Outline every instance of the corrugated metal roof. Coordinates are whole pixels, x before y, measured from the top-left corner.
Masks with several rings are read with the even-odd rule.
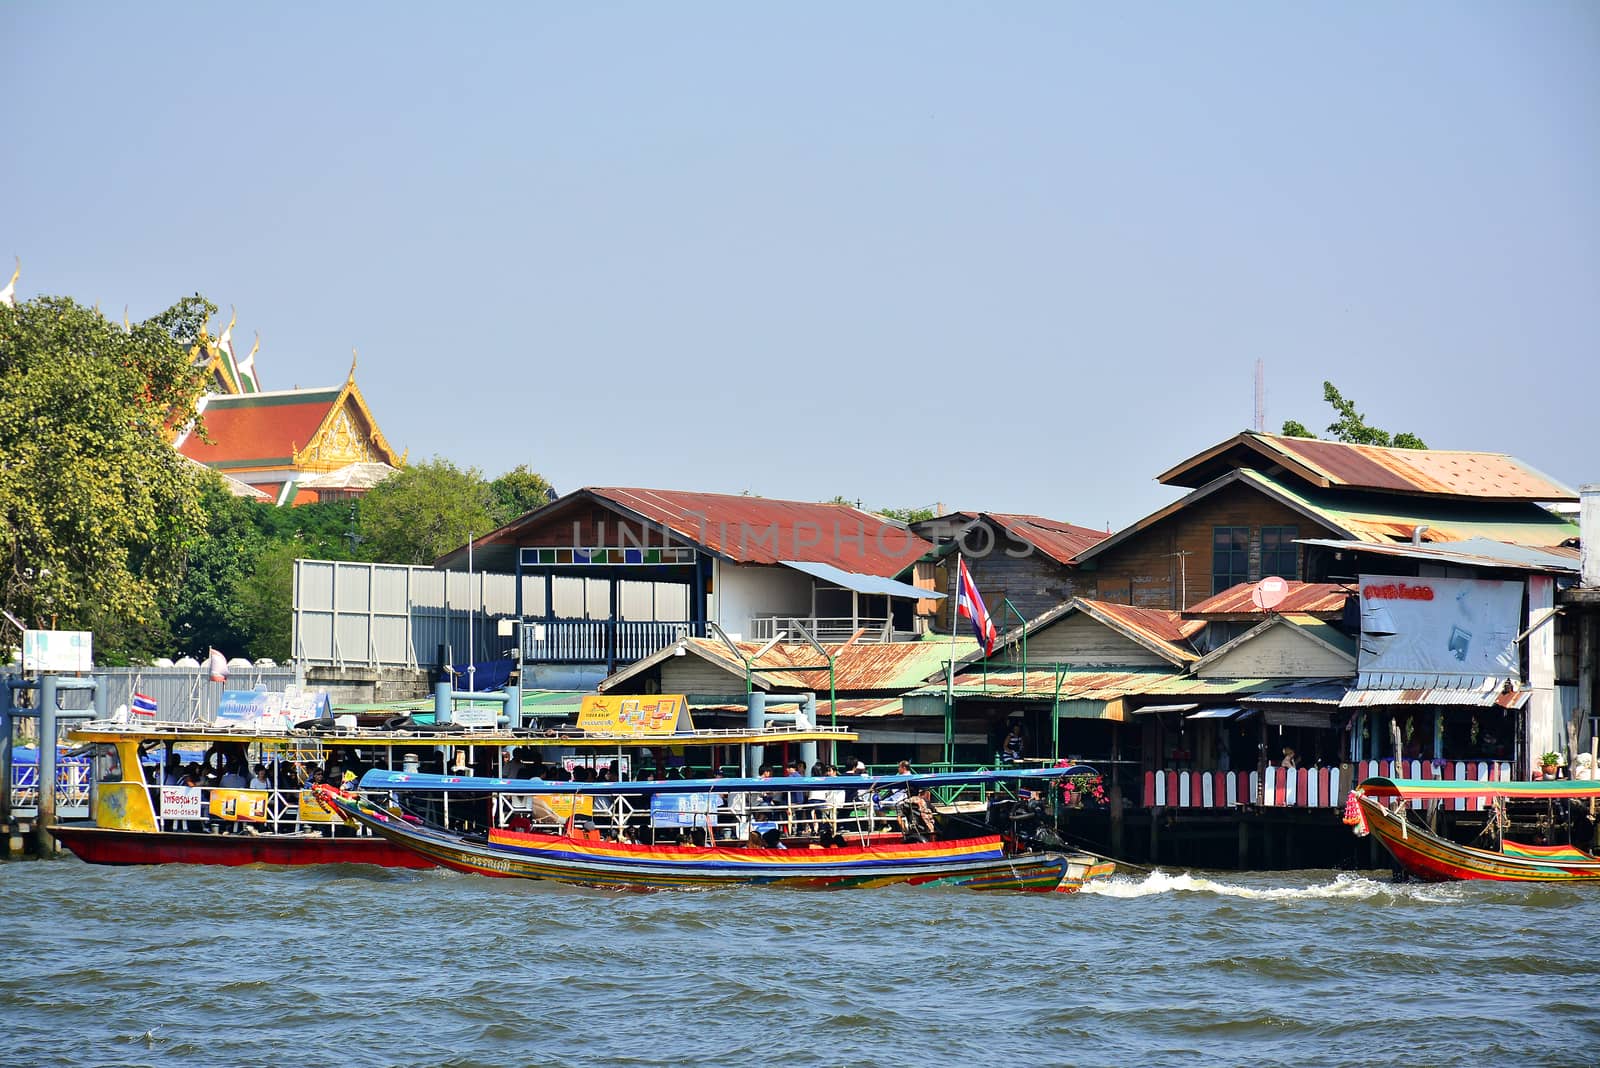
[[[1203,621],[1185,619],[1181,613],[1175,611],[1144,608],[1112,602],[1084,599],[1082,603],[1086,611],[1105,616],[1131,631],[1137,632],[1169,646],[1184,658],[1191,659],[1196,655],[1188,646],[1189,639],[1205,627]]]
[[[1342,614],[1346,599],[1356,591],[1351,584],[1288,581],[1286,597],[1272,611],[1280,613],[1301,613],[1337,617]],[[1230,618],[1263,616],[1267,613],[1253,604],[1251,596],[1257,584],[1248,582],[1237,585],[1191,606],[1182,613],[1185,618]]]
[[[1075,597],[1030,620],[1025,626],[1029,635],[1037,634],[1068,614],[1080,612],[1152,650],[1175,664],[1183,664],[1194,661],[1198,655],[1189,644],[1189,638],[1205,627],[1204,621],[1183,619],[1181,614],[1173,611],[1141,608],[1110,602]],[[995,649],[1019,646],[1024,627],[1020,625],[1002,633]]]
[[[1247,706],[1284,704],[1291,705],[1301,704],[1338,707],[1349,688],[1348,681],[1329,679],[1325,680],[1308,680],[1241,698],[1240,703]]]
[[[1109,536],[1109,532],[1085,527],[1028,514],[991,513],[983,513],[1014,537],[1062,564],[1070,564],[1079,553]]]
[[[1201,486],[1230,466],[1261,466],[1261,458],[1316,486],[1492,500],[1562,501],[1578,499],[1571,489],[1507,454],[1471,451],[1402,449],[1245,432],[1189,458],[1158,477],[1165,484]]]
[[[1250,469],[1236,473],[1294,509],[1300,510],[1353,540],[1382,544],[1408,543],[1418,526],[1425,526],[1424,543],[1451,542],[1477,538],[1539,546],[1555,546],[1577,535],[1578,527],[1536,504],[1528,501],[1471,501],[1388,498],[1298,487]]]
[[[740,495],[625,487],[584,487],[475,540],[474,547],[517,545],[520,532],[572,508],[598,503],[631,519],[666,529],[687,544],[694,545],[735,563],[775,565],[785,561],[820,562],[857,574],[894,577],[929,551],[932,545],[897,522],[844,504],[804,502]],[[465,545],[440,557],[435,566],[448,566],[466,554]]]
[[[816,711],[819,726],[827,726],[831,718],[850,719],[885,718],[904,715],[903,704],[901,698],[862,698],[842,699],[831,703],[824,694],[819,696]],[[741,714],[748,710],[742,705],[720,704],[704,705],[694,704],[690,706],[694,712],[719,712]]]
[[[1386,674],[1364,674],[1359,676],[1357,688],[1348,690],[1341,700],[1341,707],[1364,707],[1402,705],[1452,705],[1459,706],[1521,708],[1531,695],[1531,691],[1508,689],[1508,680],[1493,677],[1452,679],[1433,675],[1409,676]]]
[[[834,658],[834,690],[840,692],[879,691],[901,692],[915,688],[943,672],[946,660],[974,656],[978,648],[972,638],[954,641],[840,644],[823,645]],[[808,644],[781,643],[772,647],[754,663],[753,682],[767,690],[812,690],[826,696],[830,681],[826,659]],[[715,638],[685,638],[684,649],[721,667],[742,684],[746,668],[725,644]],[[612,691],[620,684],[670,656],[674,647],[670,646],[614,674],[599,685],[602,691]],[[753,658],[766,643],[737,642],[738,649],[747,658]],[[789,668],[806,670],[761,670]]]
[[[1178,696],[1230,695],[1250,693],[1272,688],[1279,680],[1201,678],[1177,672],[1147,671],[1068,671],[1061,677],[1060,700],[1110,700],[1135,695]],[[953,692],[958,696],[986,696],[998,699],[1050,700],[1057,696],[1057,674],[1047,671],[1011,672],[998,672],[991,670],[986,677],[976,671],[958,677]],[[943,684],[935,684],[913,691],[914,695],[941,696],[946,692]]]
[[[1429,544],[1392,543],[1388,544],[1366,543],[1357,545],[1332,539],[1300,539],[1300,544],[1427,561],[1444,565],[1556,572],[1576,575],[1579,571],[1579,549],[1567,546],[1529,546],[1475,537],[1464,540]]]

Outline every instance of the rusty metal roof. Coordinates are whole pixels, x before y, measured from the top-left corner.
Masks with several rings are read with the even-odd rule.
[[[1341,701],[1341,707],[1363,707],[1409,705],[1445,705],[1486,707],[1521,708],[1531,696],[1532,690],[1516,690],[1512,680],[1495,677],[1451,678],[1433,675],[1412,676],[1362,673],[1355,688],[1348,690]]]
[[[1069,565],[1077,555],[1094,544],[1108,537],[1110,532],[1076,525],[1033,515],[994,513],[983,513],[1011,535],[1062,564]]]
[[[1247,432],[1243,432],[1184,461],[1157,477],[1161,483],[1198,488],[1231,468],[1281,468],[1314,486],[1490,500],[1569,501],[1578,499],[1573,490],[1509,455],[1475,451],[1402,449]]]
[[[788,560],[829,563],[844,570],[887,577],[903,571],[932,546],[900,524],[847,505],[803,502],[725,494],[596,486],[586,491],[667,527],[692,542],[736,562],[770,564]]]
[[[833,688],[840,692],[879,691],[901,692],[912,689],[943,673],[945,662],[954,657],[957,661],[977,655],[977,644],[972,638],[955,640],[823,645],[834,658]],[[811,690],[826,695],[830,682],[827,659],[806,643],[779,643],[754,660],[766,643],[736,642],[742,656],[753,661],[752,684],[763,690]],[[742,689],[746,667],[720,639],[690,637],[683,641],[685,653],[696,655],[726,670]],[[604,679],[598,688],[609,692],[675,653],[676,642]]]
[[[516,545],[522,530],[548,521],[568,509],[597,504],[631,520],[667,530],[684,542],[736,563],[774,565],[787,561],[824,563],[854,573],[894,578],[930,550],[931,544],[897,522],[844,504],[803,502],[751,496],[627,487],[586,487],[566,495],[474,541],[473,548]],[[466,545],[442,556],[434,566],[445,567],[465,557]]]
[[[1336,618],[1342,615],[1346,599],[1356,591],[1352,584],[1289,581],[1285,598],[1272,611],[1283,614],[1298,613]],[[1182,613],[1185,618],[1213,620],[1260,618],[1269,613],[1253,604],[1251,596],[1257,584],[1248,582],[1237,585],[1191,606]]]
[[[1188,642],[1190,638],[1205,627],[1204,620],[1185,620],[1179,612],[1142,608],[1117,603],[1074,597],[1027,622],[1003,633],[997,642],[996,650],[1019,644],[1025,627],[1029,636],[1038,633],[1065,616],[1081,612],[1163,657],[1176,666],[1194,661],[1198,655]]]
[[[1480,537],[1526,545],[1555,546],[1579,534],[1576,526],[1530,500],[1477,500],[1402,496],[1316,489],[1248,468],[1230,470],[1178,500],[1131,524],[1081,553],[1074,563],[1080,564],[1108,552],[1129,539],[1235,484],[1254,488],[1304,516],[1323,529],[1314,532],[1361,542],[1391,544],[1409,540],[1418,527],[1425,527],[1424,539],[1436,541],[1457,541]]]
[[[1060,700],[1096,700],[1107,701],[1130,696],[1228,696],[1269,690],[1280,684],[1282,680],[1256,679],[1202,678],[1179,672],[1155,671],[1069,671],[1060,674]],[[998,699],[1051,700],[1057,697],[1057,673],[1050,671],[1015,671],[997,672],[991,669],[987,674],[971,670],[956,679],[955,696],[985,696]],[[941,696],[947,691],[943,684],[933,684],[912,692],[916,696]]]

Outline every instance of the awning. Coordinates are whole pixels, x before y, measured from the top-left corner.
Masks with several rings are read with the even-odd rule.
[[[1238,716],[1248,716],[1254,714],[1254,710],[1248,710],[1237,707],[1216,707],[1202,710],[1186,716],[1187,720],[1206,719],[1226,719]]]
[[[1199,703],[1185,703],[1154,705],[1147,705],[1131,710],[1132,714],[1138,715],[1149,713],[1172,712],[1190,712],[1199,708]],[[1187,718],[1198,718],[1191,716]]]
[[[835,585],[860,593],[919,599],[937,599],[945,597],[944,593],[911,585],[886,578],[850,572],[826,563],[798,561],[781,561],[781,565]]]
[[[1341,700],[1341,707],[1422,706],[1449,705],[1455,706],[1521,708],[1527,703],[1532,691],[1515,689],[1511,681],[1494,677],[1480,679],[1470,678],[1455,679],[1439,676],[1416,676],[1362,675],[1357,688],[1349,690]]]

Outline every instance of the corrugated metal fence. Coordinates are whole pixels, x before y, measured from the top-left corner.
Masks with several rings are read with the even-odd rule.
[[[498,658],[515,645],[515,638],[498,636],[497,625],[501,619],[516,619],[516,576],[507,574],[452,572],[417,566],[348,562],[296,560],[294,582],[293,655],[302,665],[431,667],[439,662],[439,646],[449,644],[456,664],[468,661],[470,618],[470,659],[480,662]],[[539,599],[544,596],[540,578]]]
[[[223,690],[255,690],[282,691],[297,679],[294,668],[232,668],[226,683],[211,682],[205,667],[162,667],[101,668],[92,674],[106,686],[106,711],[111,713],[120,705],[130,703],[132,694],[137,691],[153,698],[158,702],[160,720],[170,722],[211,722],[215,718]],[[65,691],[74,698],[81,694],[81,704],[88,705],[87,691]]]

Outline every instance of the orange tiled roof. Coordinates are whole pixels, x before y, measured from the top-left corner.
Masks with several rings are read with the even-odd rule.
[[[197,433],[190,433],[178,448],[183,454],[211,466],[283,465],[290,462],[296,449],[307,446],[341,394],[341,389],[335,388],[207,397],[202,417],[211,442],[203,441]]]

